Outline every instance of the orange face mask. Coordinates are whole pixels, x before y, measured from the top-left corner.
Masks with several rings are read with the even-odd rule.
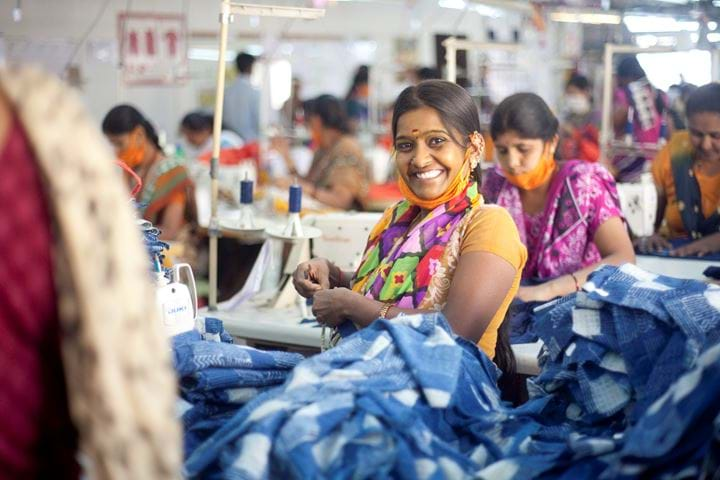
[[[141,143],[137,132],[135,132],[130,135],[128,146],[119,154],[118,158],[130,168],[134,168],[141,164],[145,155],[145,151],[144,147]]]
[[[321,144],[321,133],[318,131],[313,130],[312,132],[311,130],[311,142],[313,147],[317,149],[320,148]]]
[[[550,152],[549,148],[545,148],[541,157],[537,164],[531,171],[517,175],[513,175],[503,169],[505,177],[512,185],[524,190],[532,190],[538,187],[548,181],[554,172],[556,165],[553,154]]]
[[[402,194],[411,204],[416,205],[425,210],[432,210],[452,199],[464,191],[469,182],[471,170],[470,159],[472,152],[471,148],[467,148],[463,164],[459,171],[443,194],[434,199],[423,199],[417,196],[406,183],[402,175],[398,175],[398,186]]]

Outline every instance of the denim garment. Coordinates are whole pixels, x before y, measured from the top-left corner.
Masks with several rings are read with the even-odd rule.
[[[224,478],[325,478],[353,476],[357,478],[417,478],[427,471],[427,478],[444,478],[471,475],[478,465],[454,445],[459,441],[452,423],[443,418],[451,413],[458,429],[467,419],[467,413],[457,408],[470,408],[474,405],[488,413],[500,406],[499,393],[495,387],[496,367],[473,345],[455,343],[442,314],[422,316],[406,316],[392,322],[380,320],[346,339],[333,349],[306,360],[297,366],[283,386],[269,391],[252,401],[187,459],[186,468],[189,477],[204,477],[221,471]],[[488,380],[483,384],[467,381],[467,376]],[[458,391],[461,382],[466,387]]]
[[[266,352],[249,347],[232,344],[233,338],[224,330],[221,320],[205,317],[196,321],[196,329],[177,335],[172,339],[174,364],[179,377],[182,398],[191,404],[182,414],[185,435],[184,446],[186,455],[190,455],[206,438],[210,436],[243,405],[270,388],[284,382],[293,367],[303,359],[302,355],[284,352]]]
[[[542,373],[528,382],[530,401],[515,409],[502,403],[497,386],[498,369],[475,345],[453,336],[442,314],[406,316],[389,321],[381,320],[345,339],[333,349],[298,363],[282,386],[266,389],[242,408],[228,407],[223,398],[186,411],[190,426],[186,426],[186,475],[190,478],[466,478],[502,479],[551,478],[678,478],[712,470],[720,458],[720,346],[720,288],[651,274],[631,266],[599,268],[591,277],[586,289],[538,311],[534,330],[546,345],[541,355]]]

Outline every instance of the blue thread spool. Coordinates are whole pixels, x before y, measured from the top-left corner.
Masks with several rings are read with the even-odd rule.
[[[301,209],[302,189],[300,185],[295,184],[290,186],[289,191],[289,213],[300,213]]]
[[[633,108],[629,107],[628,111],[628,115],[625,126],[625,135],[633,136]]]
[[[669,138],[668,137],[668,127],[665,121],[663,120],[661,124],[660,133],[660,138],[665,139]]]
[[[240,182],[240,203],[244,205],[248,205],[252,204],[253,200],[253,181],[246,178]]]

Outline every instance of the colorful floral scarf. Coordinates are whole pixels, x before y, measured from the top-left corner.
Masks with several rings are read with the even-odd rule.
[[[370,298],[395,305],[401,308],[418,308],[425,297],[430,281],[440,265],[445,248],[453,233],[467,213],[475,206],[482,203],[482,196],[478,193],[478,184],[472,180],[461,194],[433,210],[414,226],[421,209],[404,200],[387,210],[370,235],[360,267],[356,273],[352,289]]]

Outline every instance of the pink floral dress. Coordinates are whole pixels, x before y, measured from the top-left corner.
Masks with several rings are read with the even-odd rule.
[[[578,270],[601,260],[601,255],[593,241],[596,232],[604,222],[613,217],[622,217],[618,195],[614,180],[605,168],[597,164],[574,160],[563,163],[553,177],[548,194],[548,200],[544,211],[536,215],[528,215],[523,211],[518,188],[506,181],[500,168],[496,167],[486,173],[482,186],[482,193],[487,203],[495,203],[507,209],[517,224],[521,239],[528,249],[528,260],[523,273],[523,279],[547,280]]]

